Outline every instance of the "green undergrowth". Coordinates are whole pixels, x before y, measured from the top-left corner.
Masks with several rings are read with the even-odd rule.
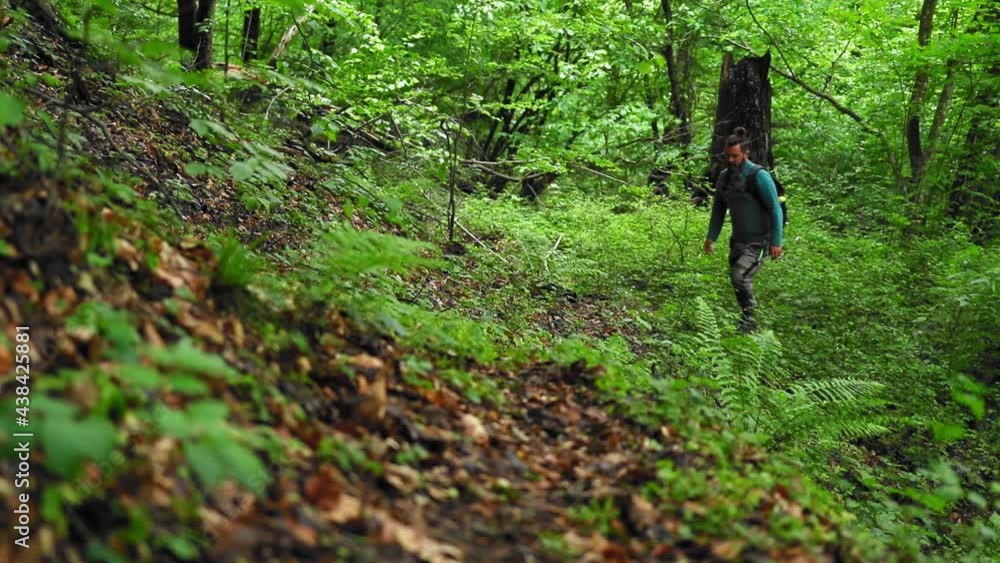
[[[863,233],[845,232],[800,206],[786,234],[786,257],[765,267],[756,285],[764,331],[750,337],[734,334],[735,306],[725,273],[724,244],[713,257],[700,253],[708,210],[648,195],[646,188],[599,186],[564,176],[535,204],[510,195],[461,197],[458,218],[482,243],[463,237],[466,255],[444,255],[445,172],[434,150],[388,164],[372,148],[356,147],[323,162],[276,150],[291,136],[258,117],[243,119],[234,97],[245,85],[211,82],[180,72],[155,83],[135,77],[112,88],[126,98],[141,96],[177,114],[184,136],[161,130],[157,139],[184,173],[142,198],[129,187],[145,180],[127,174],[102,172],[84,153],[83,136],[70,136],[72,158],[58,163],[53,115],[18,100],[20,111],[4,116],[14,139],[2,173],[13,178],[25,161],[35,163],[37,173],[86,190],[91,207],[64,204],[76,219],[88,268],[107,274],[114,264],[116,227],[94,212],[106,207],[175,242],[192,233],[206,239],[218,264],[213,282],[268,347],[306,352],[307,336],[245,307],[341,310],[362,326],[394,338],[411,352],[402,371],[417,386],[432,372],[476,402],[500,402],[500,384],[483,375],[481,367],[514,368],[545,360],[606,366],[599,383],[615,411],[653,428],[670,427],[715,465],[690,467],[664,461],[644,492],[650,500],[711,501],[707,512],[684,514],[681,537],[723,532],[754,512],[757,491],[795,480],[795,503],[809,508],[810,516],[767,523],[773,536],[806,542],[828,540],[816,514],[842,523],[859,542],[872,542],[872,560],[887,546],[911,558],[928,551],[947,558],[989,556],[997,551],[997,418],[986,413],[995,392],[987,387],[998,324],[1000,259],[995,250],[976,248],[958,227],[915,239],[906,216],[872,211],[891,220]],[[212,385],[223,381],[259,409],[270,389],[184,338],[164,350],[146,349],[129,313],[97,303],[78,308],[66,326],[98,335],[110,345],[95,357],[113,369],[68,370],[47,376],[38,391],[65,394],[93,385],[97,395],[86,414],[67,402],[40,400],[41,424],[74,431],[41,433],[43,450],[67,452],[45,457],[48,470],[66,480],[78,478],[85,460],[107,459],[118,443],[114,424],[151,423],[157,435],[182,440],[187,470],[207,484],[234,477],[252,492],[265,484],[246,477],[262,473],[255,452],[278,452],[278,440],[264,424],[234,427],[225,404],[212,396]],[[295,232],[295,242],[271,253],[229,224],[190,225],[178,216],[212,182],[232,184],[241,214]],[[599,501],[573,510],[573,519],[613,536],[614,506]],[[279,106],[285,117],[310,106],[316,86],[302,79]],[[59,503],[83,500],[63,493],[46,498],[43,514],[60,531],[67,527]],[[153,392],[179,393],[193,400],[183,411],[154,403]],[[348,467],[365,465],[348,447],[332,447],[329,457]],[[20,88],[42,83],[17,68],[8,82]],[[772,450],[762,462],[737,450],[746,445]],[[336,142],[336,130],[320,128],[309,133]],[[140,253],[155,267],[155,253],[137,240]],[[194,298],[177,291],[167,308]],[[189,547],[173,547],[179,558]]]
[[[574,317],[577,300],[618,314],[601,320],[606,336],[582,340],[597,350],[600,341],[626,343],[600,360],[623,368],[633,389],[651,389],[695,374],[712,380],[718,398],[704,408],[706,415],[727,418],[734,427],[753,433],[803,466],[803,470],[854,510],[880,535],[916,552],[927,548],[972,560],[996,551],[997,518],[995,501],[997,456],[989,447],[998,434],[996,423],[984,414],[992,391],[982,381],[997,346],[993,337],[1000,299],[995,276],[1000,260],[995,251],[974,246],[960,226],[937,229],[936,235],[913,236],[905,220],[861,234],[842,233],[800,207],[786,234],[786,257],[767,265],[756,284],[764,333],[751,339],[734,335],[735,305],[725,272],[725,252],[706,257],[700,252],[708,213],[684,203],[643,196],[634,189],[588,192],[566,182],[532,205],[513,197],[465,199],[459,217],[485,240],[490,250],[468,243],[475,264],[470,283],[493,288],[462,305],[476,316],[502,320],[513,331],[538,329],[538,315],[564,313],[567,325],[583,328],[594,319]],[[575,300],[530,293],[529,287],[555,286]],[[688,417],[687,404],[672,398],[671,419]],[[941,517],[950,512],[970,521],[956,527]],[[707,319],[722,321],[718,332],[706,331]],[[517,282],[499,286],[490,285],[497,275]]]

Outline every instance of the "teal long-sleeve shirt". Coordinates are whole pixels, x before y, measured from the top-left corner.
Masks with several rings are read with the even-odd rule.
[[[738,178],[733,183],[718,190],[715,196],[707,238],[715,242],[721,232],[727,209],[729,210],[732,222],[732,239],[737,242],[770,241],[771,246],[781,246],[783,234],[783,219],[776,187],[770,174],[765,170],[760,170],[747,187],[748,174],[755,165],[746,159]],[[750,193],[750,189],[756,191],[758,197]]]

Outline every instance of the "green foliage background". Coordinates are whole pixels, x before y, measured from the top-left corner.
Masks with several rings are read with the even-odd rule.
[[[101,199],[175,235],[186,229],[170,207],[198,201],[197,182],[233,182],[244,211],[301,234],[300,243],[272,253],[206,226],[221,264],[217,285],[308,308],[319,303],[342,308],[359,321],[444,358],[434,366],[475,400],[500,400],[495,383],[470,375],[465,361],[497,365],[541,359],[603,363],[610,369],[602,384],[611,396],[644,398],[630,415],[674,422],[696,439],[724,441],[736,434],[769,447],[855,515],[859,528],[905,554],[948,559],[987,560],[998,555],[998,426],[996,408],[1000,321],[997,165],[998,39],[996,6],[971,0],[940,1],[929,45],[916,43],[918,1],[826,1],[751,3],[726,1],[674,2],[672,22],[664,21],[661,2],[431,1],[266,0],[219,3],[213,24],[216,62],[236,65],[232,70],[189,71],[191,54],[176,48],[175,20],[136,0],[54,1],[68,31],[86,40],[86,74],[116,95],[131,96],[180,114],[194,141],[174,149],[188,182],[172,178],[151,198],[136,198],[123,174],[100,175]],[[734,306],[721,258],[701,255],[708,210],[688,203],[683,176],[697,178],[707,161],[721,57],[772,49],[774,66],[831,96],[858,114],[864,125],[773,72],[775,172],[785,181],[793,210],[784,259],[767,265],[758,280],[765,330],[751,338],[733,334]],[[56,117],[30,101],[33,89],[71,87],[69,76],[31,73],[6,59],[0,119],[10,138],[0,173],[12,177],[21,166],[65,178],[96,177],[78,130],[60,140]],[[200,438],[184,445],[192,470],[208,482],[256,469],[250,450],[270,447],[268,430],[229,427],[224,406],[206,397],[188,410],[164,413],[137,396],[117,398],[159,422],[163,435]],[[919,182],[908,177],[904,127],[914,77],[925,71],[932,87],[920,117],[929,126],[937,97],[952,80],[954,92],[928,172]],[[198,397],[207,394],[204,377],[238,377],[193,352],[172,350],[144,370],[106,373],[107,383],[169,388]],[[688,57],[683,94],[690,104],[694,140],[689,148],[652,138],[651,122],[665,135],[675,124],[663,45],[669,40]],[[138,335],[121,312],[97,308],[78,311],[73,321],[117,343],[106,359],[124,366],[135,364]],[[95,410],[78,430],[100,438],[89,453],[63,448],[71,459],[48,458],[54,472],[69,475],[114,446],[108,419]],[[262,60],[238,61],[242,12],[254,6],[263,10]],[[442,253],[450,188],[457,196],[457,220],[468,231],[463,258]],[[110,264],[108,225],[85,223],[91,265]],[[514,179],[552,171],[555,179],[538,198],[527,198],[489,169]],[[16,10],[1,46],[24,52],[45,51],[17,31],[32,24]],[[665,466],[655,497],[695,486],[699,478]],[[671,166],[670,198],[653,195],[646,181],[651,168]],[[343,202],[344,219],[360,218],[384,233],[328,218],[328,198]],[[55,402],[40,407],[47,422],[68,418],[72,407]],[[608,519],[601,506],[588,506],[577,515],[599,527]],[[421,289],[430,279],[451,286],[450,301]],[[297,35],[271,66],[266,59],[294,27]],[[274,346],[302,340],[268,325]],[[53,431],[44,438],[52,449],[76,438]],[[289,187],[300,177],[323,178],[305,191]],[[87,374],[67,373],[51,379],[57,388]],[[705,429],[718,422],[733,434],[714,438]],[[735,473],[725,477],[735,490],[751,486]],[[524,126],[496,134],[504,119]]]

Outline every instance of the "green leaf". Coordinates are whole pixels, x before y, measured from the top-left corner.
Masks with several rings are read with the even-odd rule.
[[[145,355],[161,366],[217,377],[234,378],[238,376],[238,372],[231,367],[219,356],[205,352],[195,347],[191,338],[184,338],[174,345],[165,349],[161,349],[149,347],[145,349]]]
[[[227,440],[218,444],[218,453],[228,469],[228,474],[235,478],[249,490],[258,494],[263,492],[263,488],[269,480],[266,469],[257,456],[248,448],[241,444],[231,440]]]
[[[0,127],[9,126],[17,126],[22,122],[23,118],[24,103],[17,99],[5,93],[0,93]]]
[[[91,4],[95,7],[98,7],[107,12],[107,14],[112,15],[117,12],[117,8],[115,0],[91,0]]]
[[[941,442],[951,442],[962,438],[965,434],[965,428],[962,426],[948,423],[932,422],[931,426],[935,440]]]
[[[226,474],[226,468],[217,448],[218,444],[212,444],[200,441],[185,443],[184,449],[187,461],[196,474],[209,488],[213,488],[221,483]]]
[[[254,175],[254,170],[246,161],[239,161],[233,163],[230,167],[230,171],[234,179],[238,181],[244,181],[250,178]]]
[[[84,461],[90,460],[101,461],[107,458],[113,450],[117,436],[115,427],[107,420],[91,416],[83,420],[75,420],[71,418],[47,417],[42,422],[42,443],[46,456],[45,461],[46,467],[61,476],[68,478],[76,476]]]
[[[134,202],[137,193],[129,186],[116,182],[104,179],[104,185],[106,190],[111,196],[116,198],[125,203],[131,204],[130,203]]]
[[[265,169],[274,178],[278,180],[285,180],[290,172],[291,169],[279,162],[267,159],[260,160],[261,167]]]
[[[185,173],[191,176],[195,177],[200,176],[208,172],[208,166],[201,162],[190,162],[184,165],[184,169]]]
[[[988,505],[987,499],[982,495],[973,491],[967,492],[967,497],[970,502],[976,506],[981,509],[986,509]]]
[[[74,417],[80,409],[77,405],[46,395],[31,396],[31,403],[32,409],[36,409],[47,418],[56,419],[66,419]],[[60,371],[59,378],[65,378],[65,371]]]
[[[198,119],[192,119],[190,125],[193,130],[199,135],[206,138],[209,134],[210,130],[206,121]]]
[[[118,367],[117,376],[123,383],[127,383],[143,389],[156,389],[162,384],[162,376],[158,370],[141,365],[135,364],[126,364]]]
[[[908,496],[934,511],[939,512],[943,511],[947,506],[948,502],[947,500],[936,495],[924,492],[911,487],[909,487],[903,492]]]
[[[87,548],[87,561],[110,563],[127,563],[128,560],[103,543],[98,540],[94,539],[89,541]]]
[[[236,137],[230,130],[220,123],[214,121],[197,119],[192,119],[190,125],[201,137],[210,138],[214,135],[218,135],[224,139],[231,140]]]
[[[170,91],[155,81],[136,76],[123,75],[118,78],[120,82],[141,88],[152,94],[162,94]]]
[[[128,514],[129,524],[128,528],[121,533],[121,537],[132,544],[148,541],[154,525],[150,516],[145,507],[133,505],[128,508]]]
[[[187,409],[192,419],[196,422],[200,423],[225,421],[228,415],[228,407],[224,402],[211,400],[205,400],[188,405]]]
[[[191,560],[198,556],[198,552],[197,548],[188,537],[179,535],[172,535],[165,538],[163,542],[174,555],[180,559],[185,560]]]
[[[41,515],[43,519],[54,526],[58,534],[65,534],[68,526],[67,513],[64,507],[64,492],[61,487],[48,487],[42,491]]]
[[[985,413],[985,402],[982,396],[970,393],[958,391],[953,391],[952,394],[953,399],[958,403],[966,406],[977,420],[981,420]]]
[[[202,396],[207,395],[210,391],[210,387],[203,380],[196,376],[189,374],[181,373],[179,374],[172,374],[168,379],[168,387],[170,390],[190,396]]]
[[[154,421],[159,429],[163,434],[182,439],[190,438],[193,434],[196,427],[187,413],[160,405],[158,408],[154,409],[153,415]]]

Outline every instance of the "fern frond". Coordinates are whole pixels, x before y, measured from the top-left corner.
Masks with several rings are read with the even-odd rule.
[[[877,418],[871,414],[882,411],[887,404],[879,395],[884,387],[882,383],[856,378],[842,378],[797,382],[784,389],[775,387],[784,376],[781,368],[783,361],[781,345],[772,332],[762,331],[751,337],[735,337],[723,339],[716,317],[704,299],[696,298],[694,314],[695,334],[691,335],[689,351],[698,364],[718,386],[718,398],[728,418],[735,427],[760,433],[773,443],[792,441],[831,445],[838,441],[874,436],[889,431],[891,419]]]
[[[825,380],[814,380],[792,385],[793,393],[806,397],[811,401],[823,404],[843,404],[856,403],[875,396],[886,386],[874,381],[851,378],[837,378]]]
[[[721,336],[715,316],[708,305],[703,298],[699,297],[695,301],[695,325],[696,331],[694,337],[697,348],[703,349],[719,347]]]

